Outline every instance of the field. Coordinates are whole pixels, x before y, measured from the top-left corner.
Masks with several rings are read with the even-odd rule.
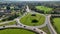
[[[53,25],[58,34],[60,34],[60,17],[57,18],[57,17],[53,19]]]
[[[52,11],[52,8],[50,8],[43,6],[35,6],[36,9],[44,11],[44,13],[47,13]]]
[[[4,30],[0,30],[0,34],[35,34],[35,33],[28,30],[22,29],[6,29]]]
[[[39,14],[35,14],[35,16],[33,16],[31,15],[33,14],[29,13],[28,14],[21,18],[20,21],[21,23],[29,26],[37,26],[42,25],[45,21],[45,17],[44,16]]]

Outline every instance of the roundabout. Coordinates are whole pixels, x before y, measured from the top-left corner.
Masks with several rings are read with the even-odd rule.
[[[48,34],[47,33],[39,28],[45,27],[48,24],[47,18],[48,19],[46,15],[34,12],[33,11],[31,12],[29,9],[27,5],[27,9],[26,10],[27,12],[23,14],[21,17],[18,17],[18,18],[14,19],[14,21],[16,21],[16,23],[13,24],[14,25],[0,26],[0,29],[5,29],[4,31],[3,30],[0,30],[4,32],[5,31],[8,30],[8,32],[10,32],[10,29],[9,28],[12,28],[12,27],[15,28],[16,27],[16,28],[20,28],[18,30],[13,29],[13,33],[12,34],[16,34],[16,32],[18,32],[18,34],[20,33],[21,30],[22,30],[21,28],[23,28],[23,31],[21,32],[21,34],[35,34],[38,33],[38,34]],[[7,22],[4,22],[4,23],[0,23],[0,24],[4,24],[7,23]],[[28,29],[26,31],[24,29]],[[8,28],[8,29],[5,29],[5,28]],[[10,22],[12,24],[12,22]],[[15,31],[17,31],[15,32]],[[3,34],[2,32],[1,32]],[[8,22],[9,23],[9,22]],[[46,29],[45,29],[46,30]],[[15,31],[14,31],[15,30]],[[20,31],[19,30],[20,30]],[[28,31],[27,31],[28,30]],[[12,31],[11,31],[12,32]],[[18,31],[19,31],[19,32]],[[24,31],[24,32],[23,31]],[[23,32],[23,33],[22,32]],[[7,34],[8,34],[8,33]],[[10,34],[11,34],[11,33]]]

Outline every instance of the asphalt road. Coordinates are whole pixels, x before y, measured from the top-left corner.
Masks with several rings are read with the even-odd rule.
[[[52,26],[50,22],[50,16],[52,15],[47,15],[47,16],[43,14],[40,15],[44,15],[46,17],[45,22],[45,23],[39,26],[28,26],[21,23],[20,23],[19,19],[23,17],[24,16],[29,12],[33,13],[37,13],[33,11],[31,12],[31,11],[28,6],[27,4],[26,8],[27,6],[26,12],[27,10],[26,14],[25,12],[23,16],[19,18],[19,17],[15,19],[14,20],[19,24],[17,25],[11,25],[3,27],[4,26],[0,26],[0,29],[7,28],[17,27],[18,28],[22,28],[26,29],[31,30],[40,34],[42,34],[41,32],[43,32],[43,34],[48,34],[47,33],[37,28],[41,28],[47,25],[51,33],[52,34],[57,34],[53,27]],[[8,21],[0,23],[1,24],[3,24],[11,22],[12,21]]]
[[[50,19],[51,15],[46,15],[48,16],[44,15],[46,18],[45,24],[47,25],[51,33],[52,34],[57,34],[50,22]],[[30,11],[28,5],[27,8],[26,12],[27,10],[27,12],[31,11],[32,13],[31,9]],[[34,12],[34,11],[33,10],[33,12]],[[44,24],[43,23],[43,25],[44,25]]]

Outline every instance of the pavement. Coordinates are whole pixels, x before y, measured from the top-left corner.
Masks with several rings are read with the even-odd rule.
[[[27,4],[26,8],[27,7],[26,11],[28,11],[24,13],[23,16],[17,18],[13,20],[12,21],[16,21],[18,24],[16,25],[10,25],[3,27],[4,26],[0,26],[0,29],[9,28],[13,28],[13,27],[26,29],[31,30],[37,33],[42,34],[48,34],[42,30],[38,29],[44,27],[47,25],[51,33],[52,34],[57,34],[50,22],[50,19],[51,15],[47,15],[41,14],[41,15],[45,16],[46,20],[45,18],[45,23],[39,26],[29,26],[22,24],[19,20],[23,17],[29,12],[33,13],[37,13],[37,12],[31,11],[28,6]],[[5,24],[11,22],[11,21],[7,21],[5,22],[0,23],[1,24]],[[40,13],[38,13],[38,14],[39,14]]]
[[[0,26],[0,29],[11,28],[16,27],[17,28],[21,28],[31,30],[37,33],[41,34],[45,34],[47,33],[35,27],[28,26],[21,23],[20,24],[19,17],[15,19],[14,20],[19,24],[15,25],[12,25]],[[10,22],[12,21],[8,21],[0,23],[0,25],[3,24],[5,24]],[[28,5],[26,10],[29,12],[30,12],[28,7]],[[26,12],[22,17],[27,14]]]
[[[45,23],[43,25],[39,26],[36,26],[40,28],[43,26],[47,25],[51,33],[52,34],[57,34],[57,33],[54,29],[50,22],[50,19],[51,15],[47,15],[41,14],[44,15],[46,18]],[[35,13],[35,11],[32,11],[28,9],[30,8],[26,8],[29,10],[26,10],[27,12],[30,11],[31,13]],[[28,7],[28,6],[27,5],[27,7]]]
[[[51,23],[50,24],[50,19],[51,15],[47,15],[49,16],[46,16],[47,20],[46,22],[49,29],[51,33],[52,34],[57,34],[57,33],[54,29]]]

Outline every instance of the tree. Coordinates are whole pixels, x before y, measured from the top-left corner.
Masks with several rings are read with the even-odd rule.
[[[11,7],[7,6],[7,10],[10,10],[10,8]]]

